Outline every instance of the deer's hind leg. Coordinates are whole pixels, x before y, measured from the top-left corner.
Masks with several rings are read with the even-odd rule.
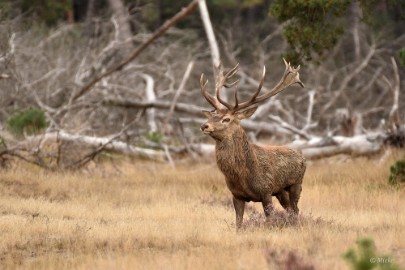
[[[302,188],[301,184],[295,184],[291,186],[290,186],[288,190],[290,202],[292,209],[295,214],[299,214],[298,203],[302,189]]]
[[[288,211],[291,210],[290,200],[288,191],[287,190],[283,190],[281,191],[275,195],[278,200],[283,208]]]

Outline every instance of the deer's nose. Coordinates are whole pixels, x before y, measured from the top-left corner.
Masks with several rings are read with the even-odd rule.
[[[206,123],[205,123],[201,125],[201,130],[204,131],[207,127],[208,129],[208,124]]]

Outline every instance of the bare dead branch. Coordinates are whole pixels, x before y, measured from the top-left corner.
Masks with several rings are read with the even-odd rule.
[[[107,71],[97,76],[90,82],[82,88],[73,96],[72,101],[74,101],[82,96],[92,89],[95,84],[104,78],[109,76],[115,72],[120,70],[133,60],[145,49],[153,42],[164,33],[172,26],[192,12],[196,7],[199,1],[194,0],[185,8],[184,8],[173,17],[169,20],[164,23],[159,29],[154,32],[150,38],[145,41],[142,45],[135,49],[127,59],[121,63]]]
[[[304,131],[297,128],[289,124],[281,119],[280,117],[276,116],[269,116],[269,118],[277,123],[282,127],[306,139],[310,139],[312,137]]]
[[[182,80],[176,92],[175,96],[174,96],[168,112],[163,126],[166,127],[163,129],[165,129],[173,114],[177,101],[180,96],[180,95],[184,89],[186,83],[189,77],[191,72],[194,65],[194,61],[190,61],[187,67]]]
[[[15,52],[15,40],[16,34],[14,33],[12,33],[8,41],[9,49],[7,53],[4,56],[0,57],[0,63],[9,61],[9,60]]]
[[[335,92],[335,93],[332,98],[330,98],[329,102],[324,105],[322,109],[321,114],[325,113],[336,101],[342,94],[344,90],[346,90],[347,87],[350,81],[355,77],[363,70],[366,68],[369,62],[374,55],[376,51],[375,44],[373,44],[370,48],[367,55],[366,56],[358,65],[355,69],[345,76],[343,80],[340,84],[340,86]]]
[[[10,78],[10,75],[3,73],[1,73],[0,76],[0,81],[2,79],[6,79]]]
[[[116,99],[117,98],[111,99],[108,98],[103,101],[103,104],[109,106],[116,106],[128,108],[132,108],[145,109],[154,108],[166,110],[171,108],[172,103],[168,101],[156,100],[152,102],[147,101],[143,101]],[[194,115],[203,116],[202,112],[205,108],[190,104],[176,103],[173,109],[177,112],[189,113]]]

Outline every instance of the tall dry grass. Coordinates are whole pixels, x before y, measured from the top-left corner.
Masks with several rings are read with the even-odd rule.
[[[260,204],[249,203],[245,216],[245,230],[236,234],[231,198],[221,174],[213,163],[200,164],[191,162],[178,165],[177,170],[163,164],[137,161],[122,161],[118,166],[120,172],[105,164],[81,173],[63,172],[47,172],[31,167],[20,165],[12,170],[0,172],[0,268],[49,269],[237,269],[275,269],[270,257],[276,254],[293,251],[303,263],[313,264],[316,269],[346,269],[346,265],[340,256],[360,238],[366,236],[373,237],[380,253],[393,254],[396,264],[405,265],[405,238],[404,191],[394,189],[387,184],[389,165],[398,157],[398,153],[382,162],[377,159],[332,159],[310,163],[304,181],[302,196],[299,205],[302,214],[296,221],[279,213],[275,216],[276,222],[264,222]]]

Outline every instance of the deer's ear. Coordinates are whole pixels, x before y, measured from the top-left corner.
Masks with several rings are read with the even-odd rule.
[[[239,120],[245,119],[251,117],[257,109],[259,107],[254,107],[249,109],[248,109],[244,111],[240,112],[237,113],[237,116]]]
[[[202,110],[202,113],[206,116],[204,117],[210,118],[212,116],[212,112],[210,111]]]

